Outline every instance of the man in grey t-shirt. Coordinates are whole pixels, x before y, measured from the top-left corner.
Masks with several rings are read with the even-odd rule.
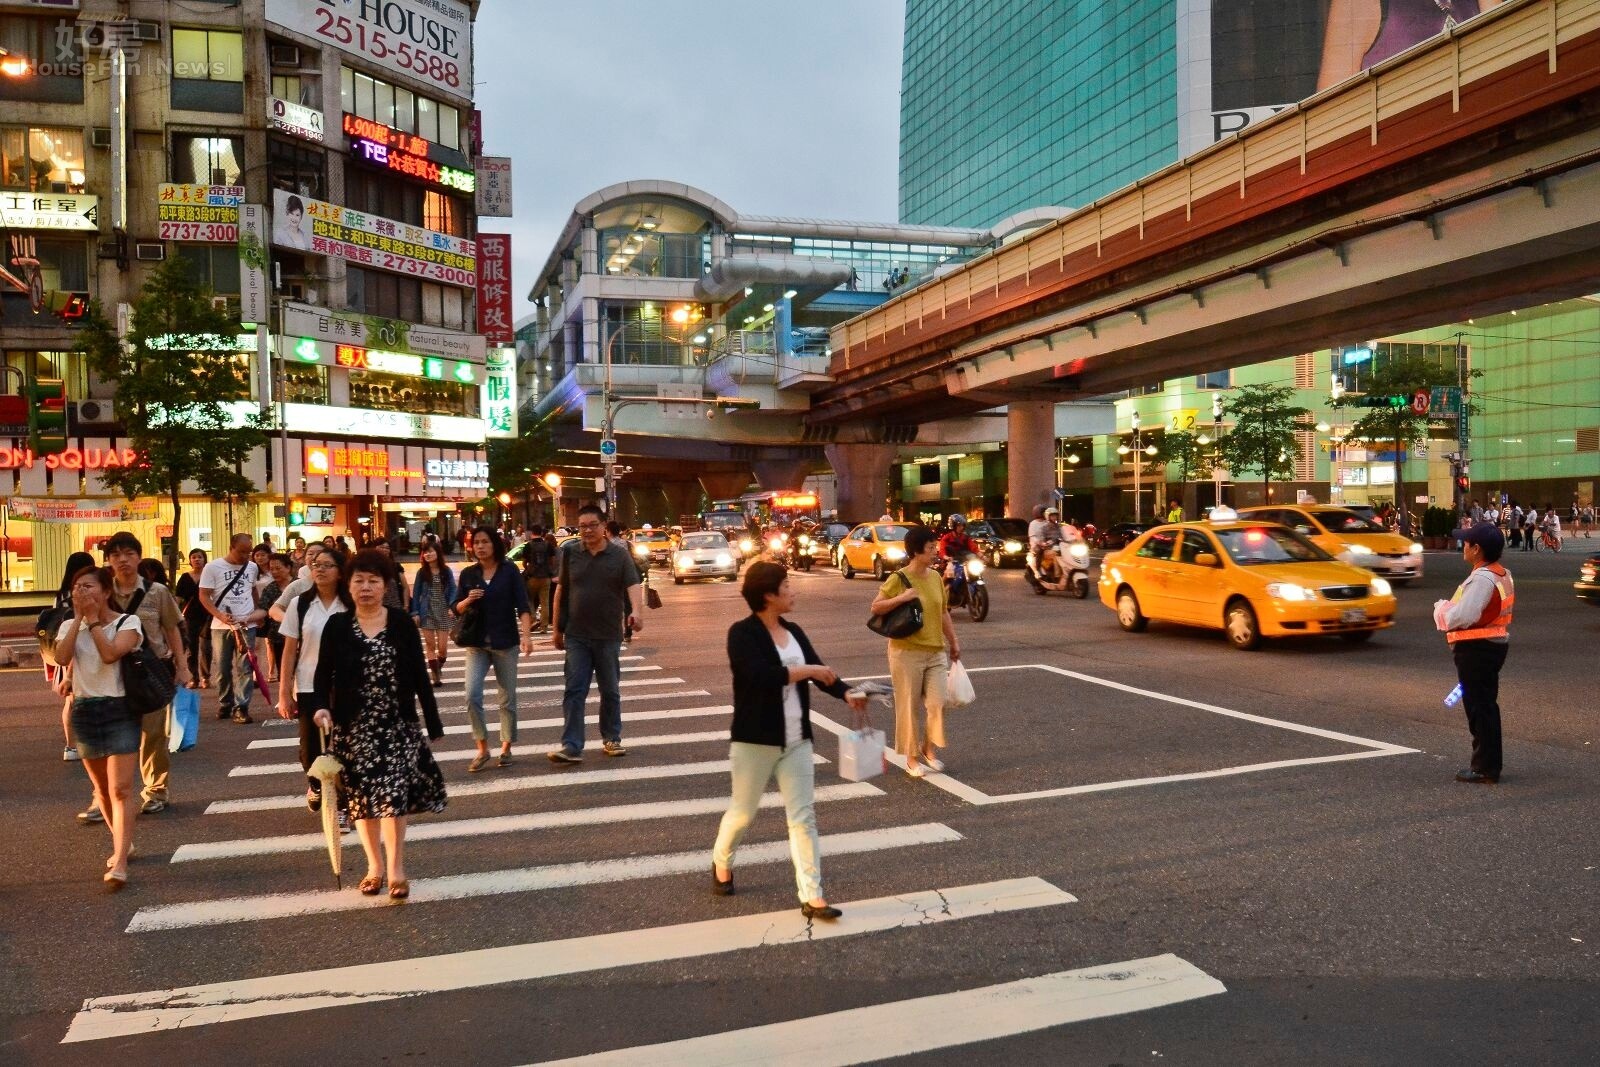
[[[584,712],[592,677],[600,688],[599,724],[605,753],[613,757],[627,754],[621,740],[620,663],[624,614],[635,633],[643,629],[642,599],[638,571],[628,550],[607,538],[602,509],[589,504],[579,511],[579,543],[566,546],[561,553],[554,610],[553,647],[565,650],[564,730],[561,748],[549,753],[551,762],[569,764],[581,762],[584,743]]]

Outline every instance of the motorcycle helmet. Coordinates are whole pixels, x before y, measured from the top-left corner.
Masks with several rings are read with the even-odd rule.
[[[965,527],[967,521],[964,515],[957,513],[950,516],[949,522],[953,528]]]

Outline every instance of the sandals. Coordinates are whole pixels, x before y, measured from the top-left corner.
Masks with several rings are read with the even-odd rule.
[[[380,875],[364,877],[358,885],[359,892],[363,895],[370,896],[376,896],[382,890],[384,883],[384,877]]]
[[[469,773],[476,773],[481,771],[489,764],[490,756],[486,751],[477,755],[469,764],[467,768]]]
[[[508,750],[500,753],[497,759],[497,766],[501,768],[506,768],[511,766],[514,762],[512,753]]]
[[[409,880],[399,880],[392,884],[389,891],[389,896],[391,900],[404,900],[409,898]]]

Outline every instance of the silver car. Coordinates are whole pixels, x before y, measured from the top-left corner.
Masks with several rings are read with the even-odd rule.
[[[671,565],[674,584],[680,585],[691,579],[717,579],[736,580],[739,568],[739,558],[723,533],[715,531],[684,533],[680,545],[672,552]]]

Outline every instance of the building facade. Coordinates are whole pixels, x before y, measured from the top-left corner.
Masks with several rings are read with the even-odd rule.
[[[173,344],[229,345],[252,368],[250,394],[230,399],[240,414],[264,413],[273,440],[244,466],[258,494],[224,503],[187,495],[176,548],[220,550],[229,531],[303,536],[392,534],[430,522],[442,527],[464,502],[481,500],[487,485],[485,404],[509,386],[479,328],[472,58],[474,4],[460,0],[386,0],[354,6],[345,18],[328,19],[308,0],[244,0],[130,7],[114,0],[0,4],[0,214],[5,256],[0,283],[0,349],[4,352],[6,411],[14,416],[27,382],[64,382],[70,463],[31,454],[14,418],[0,419],[0,488],[6,526],[5,587],[55,586],[64,556],[125,525],[139,533],[152,551],[175,531],[165,503],[116,500],[94,471],[125,454],[112,383],[96,381],[75,352],[75,315],[89,299],[120,316],[156,263],[181,258],[241,322],[237,339],[174,339]]]

